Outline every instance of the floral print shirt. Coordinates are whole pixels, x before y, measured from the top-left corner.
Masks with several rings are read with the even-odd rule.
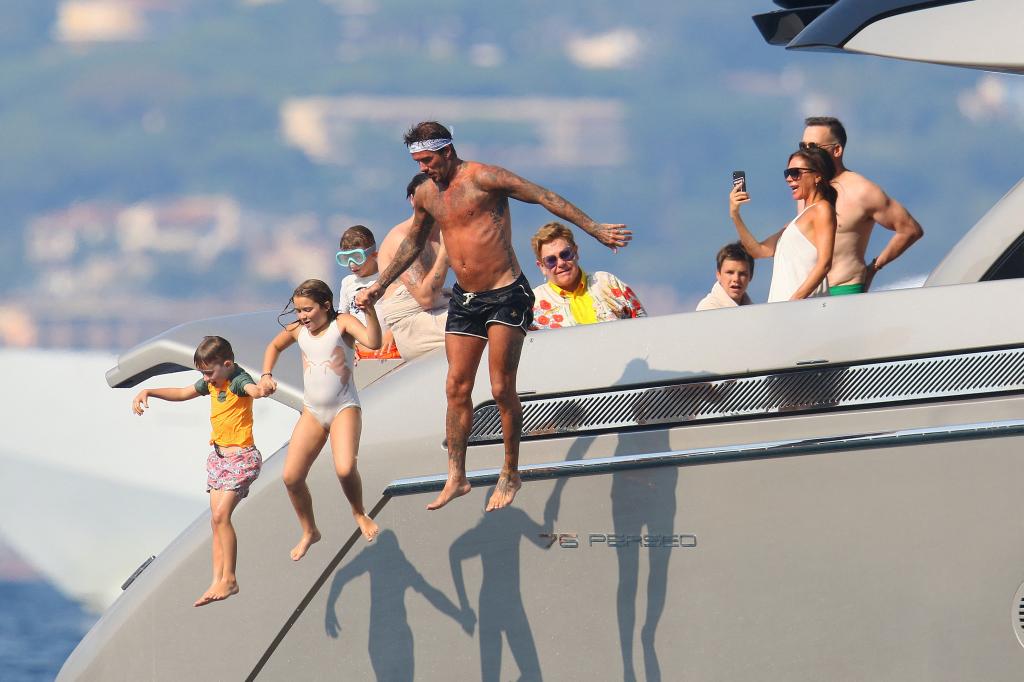
[[[580,283],[576,290],[569,292],[548,281],[534,289],[535,301],[533,309],[534,322],[530,330],[553,329],[628,318],[643,317],[647,315],[642,305],[631,288],[615,276],[606,272],[598,271],[590,274],[583,271]],[[585,312],[581,314],[572,312],[574,308]]]

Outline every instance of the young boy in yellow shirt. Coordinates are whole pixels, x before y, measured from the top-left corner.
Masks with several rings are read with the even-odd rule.
[[[193,385],[181,388],[164,388],[142,389],[133,400],[133,412],[141,416],[148,407],[148,397],[171,401],[183,401],[206,395],[211,397],[211,451],[207,460],[207,491],[210,495],[213,577],[210,588],[193,604],[197,607],[228,598],[239,591],[236,575],[237,538],[231,522],[231,514],[241,499],[247,496],[250,486],[258,477],[262,464],[262,456],[253,443],[252,401],[265,395],[251,376],[235,363],[233,349],[228,341],[218,336],[206,336],[194,353],[194,364],[203,376]]]

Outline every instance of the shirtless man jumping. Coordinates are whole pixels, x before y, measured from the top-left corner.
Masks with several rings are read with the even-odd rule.
[[[560,196],[499,167],[459,159],[448,130],[437,122],[422,122],[410,129],[404,139],[414,160],[430,180],[415,190],[413,223],[390,264],[375,283],[357,294],[357,305],[372,305],[386,288],[418,257],[436,223],[439,227],[456,280],[446,326],[445,346],[449,367],[446,383],[447,406],[446,429],[449,457],[448,478],[442,492],[427,508],[433,511],[471,490],[465,467],[466,450],[472,419],[472,388],[484,348],[489,343],[489,371],[492,393],[501,415],[505,457],[497,485],[485,508],[489,511],[510,505],[521,485],[518,462],[523,412],[516,388],[516,375],[525,334],[532,318],[533,295],[512,247],[508,198],[540,205],[555,215],[574,224],[612,249],[627,246],[632,233],[622,224],[599,224]]]
[[[887,195],[878,185],[861,175],[846,168],[843,159],[847,137],[845,129],[838,119],[831,117],[810,117],[805,120],[805,129],[799,147],[816,146],[826,149],[831,155],[837,171],[833,184],[838,190],[836,209],[838,226],[835,240],[832,266],[828,275],[830,296],[867,292],[876,273],[899,256],[924,234],[922,227],[899,202]],[[867,264],[865,256],[874,223],[895,232],[881,253]]]

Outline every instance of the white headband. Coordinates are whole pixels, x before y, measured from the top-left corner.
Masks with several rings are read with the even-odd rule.
[[[439,138],[437,139],[431,139],[409,143],[409,151],[411,154],[425,151],[430,151],[435,152],[453,143],[451,138]]]

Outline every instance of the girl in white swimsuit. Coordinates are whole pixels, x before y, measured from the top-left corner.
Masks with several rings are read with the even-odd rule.
[[[323,281],[310,279],[296,287],[286,312],[296,312],[297,321],[285,327],[266,347],[260,386],[270,394],[278,387],[271,373],[281,352],[297,341],[301,351],[304,383],[303,410],[288,446],[283,477],[290,498],[302,527],[302,538],[291,551],[291,559],[298,561],[321,536],[315,522],[311,496],[306,480],[310,468],[329,437],[336,471],[358,527],[369,542],[378,534],[378,526],[365,512],[356,461],[361,427],[361,409],[352,374],[354,341],[369,349],[380,348],[382,336],[380,326],[372,306],[365,310],[366,327],[353,315],[335,313],[332,291]]]
[[[793,199],[803,202],[805,208],[781,230],[763,241],[758,241],[751,233],[740,216],[740,206],[750,200],[748,194],[735,184],[730,194],[730,214],[745,250],[754,258],[774,257],[772,278],[768,302],[784,301],[828,295],[827,273],[831,267],[837,222],[835,208],[836,190],[831,183],[836,173],[831,157],[824,148],[811,147],[799,150],[790,156],[788,165],[784,172]]]
[[[304,384],[303,405],[327,432],[336,416],[347,407],[361,407],[353,380],[352,372],[354,351],[343,339],[343,335],[337,324],[329,324],[318,336],[314,336],[306,325],[298,328],[297,339],[302,355]]]

